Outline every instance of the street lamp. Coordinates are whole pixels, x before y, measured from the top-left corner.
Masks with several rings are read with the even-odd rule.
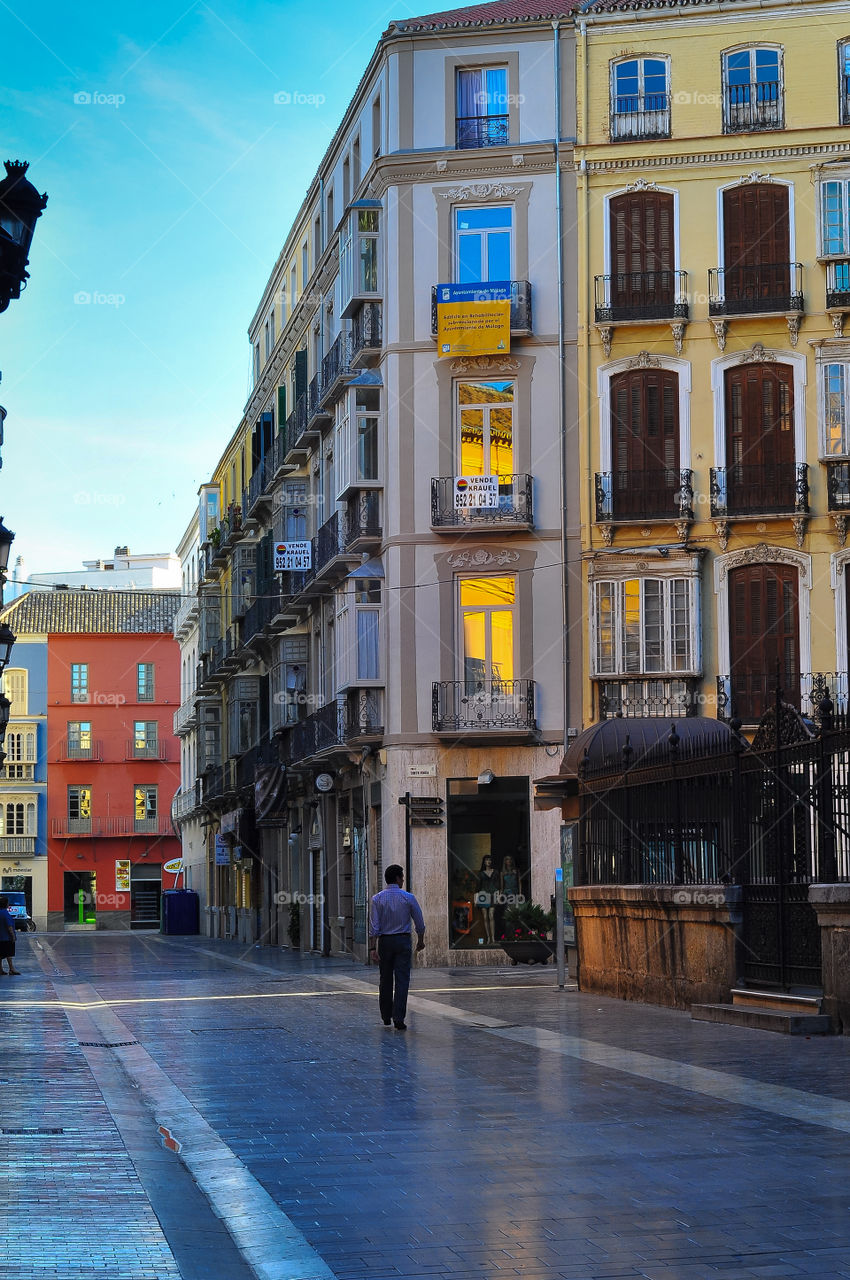
[[[4,622],[0,626],[0,676],[2,674],[9,661],[12,648],[16,639],[15,635],[8,624]],[[0,735],[0,741],[2,741],[2,735]]]
[[[36,222],[46,206],[47,194],[40,195],[26,177],[28,161],[5,161],[6,177],[0,181],[0,312],[5,311],[12,299],[18,299],[29,277],[26,267]]]

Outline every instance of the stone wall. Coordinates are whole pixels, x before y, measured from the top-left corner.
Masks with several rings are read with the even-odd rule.
[[[694,1003],[721,1003],[729,1001],[729,992],[737,983],[739,934],[741,918],[740,888],[733,886],[599,885],[570,888],[569,897],[576,917],[580,990],[685,1009]]]
[[[823,998],[822,1009],[831,1019],[835,1030],[850,1034],[850,884],[814,884],[809,887],[809,900],[817,915],[821,933]]]

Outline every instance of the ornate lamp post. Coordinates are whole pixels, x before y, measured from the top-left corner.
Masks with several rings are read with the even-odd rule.
[[[6,177],[0,181],[0,312],[5,310],[12,299],[18,299],[29,277],[26,267],[36,222],[46,206],[48,196],[39,193],[26,177],[28,163],[24,161],[5,161]]]
[[[16,637],[7,623],[1,623],[0,628],[0,677],[7,666],[12,648]],[[3,745],[10,714],[11,702],[4,694],[0,692],[0,768],[6,760],[6,754]]]

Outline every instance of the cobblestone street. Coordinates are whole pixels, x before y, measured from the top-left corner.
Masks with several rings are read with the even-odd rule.
[[[0,1274],[7,1280],[84,1275],[225,1280],[311,1280],[434,1276],[457,1280],[651,1278],[850,1276],[850,1080],[847,1038],[801,1039],[692,1022],[687,1014],[557,991],[552,969],[416,971],[406,1035],[383,1029],[378,1014],[373,970],[206,939],[103,933],[28,936],[19,947],[21,978],[3,978],[0,993],[4,1147],[7,1169]]]

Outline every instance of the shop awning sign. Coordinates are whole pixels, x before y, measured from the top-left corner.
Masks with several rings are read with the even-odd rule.
[[[274,568],[275,572],[284,571],[301,571],[308,570],[312,567],[311,552],[311,541],[276,542],[274,549]]]
[[[492,509],[499,508],[499,479],[497,475],[487,476],[455,476],[454,481],[454,510],[460,511],[485,508]]]
[[[510,350],[510,319],[511,281],[462,284],[439,284],[436,289],[437,333],[438,352],[440,357],[505,354]]]
[[[182,858],[177,858],[163,864],[163,870],[170,874],[180,874],[183,870],[183,862]]]

